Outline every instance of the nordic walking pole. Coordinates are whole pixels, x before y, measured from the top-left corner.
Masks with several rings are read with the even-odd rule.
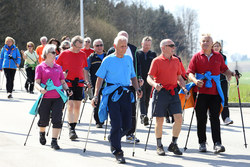
[[[108,116],[107,118],[105,127],[104,140],[106,140],[107,127],[108,121]]]
[[[21,74],[20,69],[19,67],[19,73],[20,83],[21,91],[23,91],[22,87],[21,76],[20,72]]]
[[[146,151],[148,142],[151,129],[153,120],[153,116],[155,112],[156,106],[158,99],[158,93],[156,90],[155,94],[156,92],[156,98],[155,98],[153,111],[150,119],[150,125],[148,133],[146,142],[144,151]]]
[[[239,79],[242,75],[237,71],[239,70],[235,70],[235,75],[237,75],[236,79],[237,85],[238,94],[239,100],[240,111],[241,115],[242,124],[244,139],[244,143],[246,149],[247,147],[245,132],[244,124],[243,115],[241,103],[240,93],[239,88],[239,81],[238,77]]]
[[[0,91],[1,89],[2,91],[2,87],[4,79],[4,73],[3,75],[1,85]],[[1,73],[2,73],[2,72],[1,71]],[[0,77],[1,77],[1,76],[0,75]]]
[[[83,152],[86,152],[86,148],[89,135],[91,125],[92,119],[92,118],[94,115],[94,111],[92,111],[92,112],[89,125],[87,136],[85,143],[85,148],[84,146]]]
[[[65,119],[67,108],[67,104],[69,100],[69,96],[68,99],[66,103],[65,103],[63,117],[62,122],[62,126],[63,124]],[[58,139],[60,139],[61,134],[62,130],[62,128],[61,128]]]
[[[33,119],[33,120],[28,133],[25,141],[24,146],[26,146],[27,141],[31,130],[36,117],[38,113],[38,110],[41,104],[44,94],[43,93],[39,101],[38,106],[37,106],[35,111],[35,115]],[[47,87],[47,85],[46,85],[44,89],[48,88]]]
[[[80,123],[84,109],[87,99],[87,98],[88,97],[84,98],[84,102],[81,113],[79,118],[78,123]],[[88,89],[86,85],[86,89],[84,90],[84,94],[87,89]],[[86,95],[87,97],[87,92]]]
[[[197,102],[197,101],[199,94],[199,88],[200,90],[199,86],[198,89],[195,101],[194,106],[194,108],[192,114],[190,123],[187,137],[184,149],[185,152],[187,149],[187,145],[190,132],[192,124],[193,117],[194,115],[195,109]]]
[[[135,138],[136,139],[137,125],[138,118],[138,114],[140,107],[139,98],[137,98],[136,103],[137,107],[136,108],[136,120],[135,129],[134,142],[133,147],[133,151],[132,155],[134,158],[135,150],[135,145],[136,141]]]
[[[185,99],[185,100],[182,111],[183,112],[182,116],[183,114],[182,118],[183,116],[183,121],[181,122],[184,122],[185,109],[185,104],[186,106],[187,99]],[[189,96],[189,91],[188,94]]]
[[[49,135],[49,131],[52,123],[51,124],[52,120],[50,119],[49,127],[46,135],[47,137]]]

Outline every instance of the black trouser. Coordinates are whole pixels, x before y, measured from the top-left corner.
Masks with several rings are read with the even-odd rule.
[[[229,117],[228,101],[228,84],[227,80],[222,80],[221,83],[221,85],[224,96],[225,101],[223,110],[221,114],[221,116],[224,122],[226,118]]]
[[[209,117],[211,126],[212,138],[214,143],[216,142],[220,142],[221,144],[220,122],[219,116],[220,112],[221,99],[219,95],[213,95],[203,94],[199,94],[195,110],[196,111],[197,123],[197,131],[199,142],[200,143],[206,142],[206,132],[207,116],[208,108],[209,110]],[[196,96],[196,93],[194,93],[194,100]]]
[[[52,117],[52,119],[53,128],[61,128],[62,126],[62,119],[63,111],[62,113],[63,107],[63,102],[61,98],[43,98],[38,111],[40,118],[38,122],[38,126],[41,127],[45,127],[49,125],[50,113]]]
[[[133,103],[131,103],[132,111],[132,127],[128,132],[126,135],[128,136],[129,135],[133,134],[135,132],[136,124],[136,99],[135,90],[133,86],[130,86],[130,91],[134,94],[135,102]]]
[[[25,69],[27,74],[27,80],[26,78],[25,88],[30,92],[32,92],[34,88],[34,84],[35,74],[35,70],[36,69],[32,70],[32,67],[29,67]]]
[[[143,95],[141,99],[140,100],[140,109],[141,115],[147,115],[148,113],[148,109],[150,97],[151,92],[152,88],[147,82],[144,82],[143,86],[141,87],[143,92]],[[144,81],[146,81],[145,79]]]
[[[7,93],[12,93],[14,85],[14,79],[16,71],[16,69],[4,68],[4,73],[6,77],[6,87]]]

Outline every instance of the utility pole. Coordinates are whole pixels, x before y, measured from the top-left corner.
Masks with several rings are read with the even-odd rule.
[[[81,35],[84,39],[84,9],[83,0],[80,0],[80,25]]]

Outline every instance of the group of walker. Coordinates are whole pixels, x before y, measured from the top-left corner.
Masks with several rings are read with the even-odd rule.
[[[72,141],[78,138],[75,129],[79,118],[81,102],[83,98],[84,85],[89,88],[93,87],[93,96],[91,103],[94,108],[94,117],[96,121],[97,127],[101,128],[104,122],[109,116],[111,125],[109,140],[112,152],[119,163],[126,163],[121,146],[121,138],[126,135],[128,140],[132,141],[134,144],[139,141],[134,134],[136,130],[137,113],[136,108],[136,100],[140,101],[141,115],[141,121],[145,126],[149,124],[147,114],[151,86],[152,88],[152,116],[156,118],[155,133],[157,145],[156,150],[158,155],[165,155],[164,148],[162,142],[162,134],[164,118],[168,115],[172,115],[174,119],[172,131],[172,140],[167,150],[177,155],[183,155],[177,144],[177,140],[180,133],[183,120],[181,102],[178,94],[179,88],[183,91],[186,99],[194,98],[194,111],[196,111],[198,139],[200,152],[206,152],[206,134],[207,112],[209,113],[213,143],[215,153],[225,152],[225,148],[222,144],[221,137],[219,114],[225,103],[227,105],[227,96],[224,97],[224,91],[221,87],[220,74],[225,76],[230,80],[232,76],[239,77],[235,73],[229,70],[221,54],[213,50],[213,38],[208,34],[203,34],[200,41],[201,51],[195,54],[191,60],[187,72],[185,70],[179,58],[175,54],[176,45],[171,39],[165,39],[160,42],[161,53],[157,58],[155,53],[150,51],[152,38],[147,36],[142,41],[142,50],[137,51],[136,47],[128,43],[128,34],[124,31],[120,31],[114,41],[114,47],[109,50],[107,54],[103,51],[103,42],[100,38],[94,41],[94,52],[86,55],[87,51],[82,51],[83,45],[91,42],[89,38],[84,39],[80,36],[75,36],[71,41],[71,47],[60,53],[56,61],[57,52],[55,44],[48,44],[43,48],[42,55],[43,62],[36,66],[38,58],[36,54],[32,55],[34,46],[32,42],[27,43],[27,51],[22,53],[31,59],[25,64],[28,64],[27,73],[31,78],[35,77],[35,87],[41,94],[31,111],[35,116],[39,114],[38,126],[40,127],[40,144],[46,145],[45,129],[49,124],[50,117],[53,125],[51,147],[56,150],[60,148],[57,141],[63,122],[63,106],[67,107],[69,132],[69,137]],[[0,70],[4,69],[8,83],[7,88],[8,98],[12,95],[13,83],[11,86],[9,78],[13,78],[13,74],[20,63],[21,57],[12,40],[6,38],[6,44],[2,50],[0,62]],[[191,87],[185,87],[187,77],[193,82],[192,97],[189,92]],[[229,124],[233,123],[228,114],[222,119]],[[25,84],[26,91],[33,92],[33,85],[31,81],[29,91]],[[69,97],[62,93],[64,89]],[[35,69],[35,75],[31,71]],[[9,68],[6,61],[9,61]],[[150,129],[152,124],[152,118],[151,119]],[[8,44],[12,42],[12,46]]]

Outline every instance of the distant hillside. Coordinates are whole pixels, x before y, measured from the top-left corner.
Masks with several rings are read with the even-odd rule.
[[[250,61],[245,61],[241,62],[237,62],[238,66],[239,73],[240,71],[241,73],[244,72],[250,72]],[[228,65],[231,71],[232,69],[234,71],[236,68],[236,62],[229,62]]]

